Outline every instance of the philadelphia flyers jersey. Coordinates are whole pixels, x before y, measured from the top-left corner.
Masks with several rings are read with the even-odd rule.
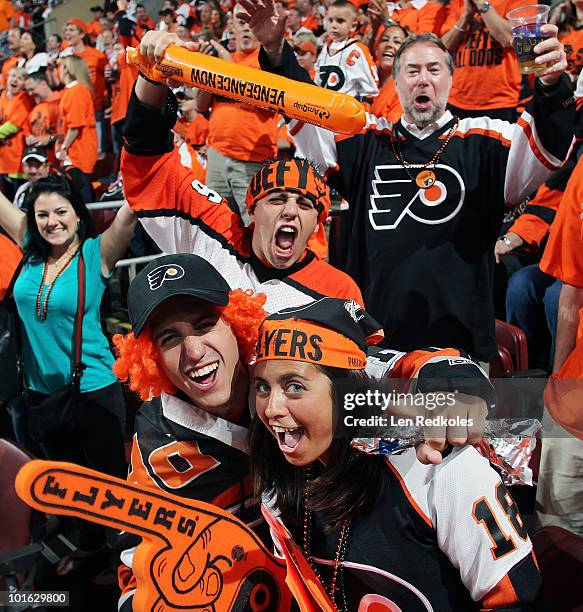
[[[253,496],[249,470],[247,439],[247,428],[214,416],[175,396],[164,393],[160,397],[143,404],[137,414],[132,448],[128,481],[164,491],[189,499],[197,499],[220,507],[227,510],[261,533],[263,524],[258,504]],[[122,553],[121,558],[124,565],[118,570],[121,592],[120,609],[131,610],[131,601],[136,585],[131,566],[134,548]],[[137,545],[139,539],[135,538],[131,542]]]
[[[343,578],[337,578],[337,603],[346,600],[348,610],[357,610],[365,595],[376,594],[387,609],[411,612],[459,612],[498,609],[529,610],[540,586],[540,577],[525,526],[516,506],[497,474],[475,448],[468,446],[454,449],[439,465],[426,466],[417,461],[414,449],[391,455],[386,461],[387,467],[379,498],[371,510],[356,517],[351,523],[344,559]],[[329,585],[338,542],[338,532],[325,533],[316,512],[312,520],[311,555],[325,583]]]
[[[335,91],[339,91],[353,96],[360,100],[371,100],[379,95],[377,68],[367,47],[352,39],[338,43],[330,43],[323,48],[319,55],[315,65],[315,84]],[[304,122],[293,119],[288,124],[289,134],[293,137],[297,155],[310,158],[309,143],[314,128],[310,126],[304,130]]]
[[[270,313],[286,307],[305,304],[324,296],[352,299],[363,305],[362,295],[356,283],[348,275],[333,267],[308,250],[302,259],[288,269],[277,269],[266,266],[257,258],[251,247],[253,229],[245,227],[239,214],[231,210],[223,198],[197,180],[192,171],[181,164],[179,155],[173,145],[171,129],[176,120],[177,103],[173,95],[169,94],[165,113],[158,113],[140,104],[134,92],[130,100],[124,128],[124,149],[121,166],[126,199],[147,232],[165,253],[194,253],[206,259],[217,269],[232,289],[251,290],[256,293],[263,292],[267,298],[265,309]]]
[[[362,44],[353,39],[337,43],[330,43],[324,46],[317,59],[315,66],[315,84],[326,88],[351,95],[359,99],[372,98],[379,95],[377,70],[369,50]]]
[[[494,265],[493,248],[499,233],[505,206],[519,204],[567,160],[572,146],[575,107],[572,89],[567,77],[563,76],[555,92],[548,96],[538,91],[516,124],[484,117],[459,120],[448,111],[424,130],[369,115],[367,127],[359,135],[335,138],[333,134],[306,124],[302,129],[302,153],[329,170],[329,183],[348,201],[350,208],[341,218],[343,254],[337,265],[351,275],[362,290],[367,310],[384,326],[386,347],[408,351],[420,346],[455,346],[482,360],[488,360],[496,353],[492,282]],[[282,66],[272,69],[264,52],[259,53],[262,68],[305,82],[308,74],[299,66],[291,48],[285,45]],[[434,185],[416,183],[424,165],[430,165],[435,177]],[[429,163],[443,146],[435,167]],[[406,169],[397,156],[414,166]]]

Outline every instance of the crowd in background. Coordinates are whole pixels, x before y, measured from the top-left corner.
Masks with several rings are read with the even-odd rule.
[[[53,3],[1,1],[0,6],[0,142],[2,146],[0,173],[3,194],[21,206],[28,183],[51,173],[61,173],[71,180],[86,202],[96,201],[108,188],[116,197],[122,194],[118,172],[124,119],[137,69],[126,62],[124,48],[137,43],[146,31],[156,29],[174,32],[184,41],[193,41],[202,52],[257,67],[258,44],[248,28],[234,16],[234,0],[199,2],[165,1],[156,15],[149,15],[142,4],[124,1],[91,7],[93,20],[69,19],[60,32],[46,35]],[[301,0],[276,4],[289,10],[285,33],[300,62],[317,84],[365,98],[374,115],[397,121],[402,111],[391,74],[396,50],[409,33],[432,32],[441,37],[455,59],[456,67],[449,105],[458,117],[485,116],[515,121],[532,94],[532,79],[521,76],[508,34],[497,21],[522,1],[496,3],[496,19],[487,14],[482,18],[469,0],[402,2],[355,2],[347,12],[335,6],[331,20],[328,1]],[[303,153],[296,127],[275,114],[228,102],[199,91],[182,87],[176,92],[180,107],[174,134],[184,164],[194,170],[197,178],[226,197],[248,223],[245,196],[250,179],[263,161],[279,154]],[[547,368],[552,364],[552,336],[558,285],[536,268],[562,192],[574,163],[570,163],[551,187],[545,186],[528,204],[508,212],[502,240],[494,245],[497,261],[495,300],[497,317],[524,328],[531,341],[531,365]],[[583,5],[568,0],[552,5],[549,21],[556,23],[568,57],[568,72],[574,85],[583,65]],[[342,45],[349,40],[359,42],[364,63],[362,70],[351,69],[351,83],[339,83],[336,75],[318,73],[328,46]],[[329,256],[325,226],[321,226],[309,245],[320,257]],[[153,251],[137,239],[134,243],[136,255]],[[333,243],[332,257],[340,257]],[[507,296],[507,277],[512,278]]]
[[[151,15],[140,2],[122,0],[91,6],[92,20],[69,19],[59,33],[53,33],[50,18],[56,1],[0,0],[0,190],[17,210],[25,211],[36,182],[57,175],[81,196],[79,204],[124,198],[121,164],[124,122],[139,69],[126,61],[125,47],[136,45],[149,30],[168,30],[201,52],[247,66],[260,67],[259,44],[249,25],[237,15],[235,0],[203,1],[165,0],[157,13]],[[286,38],[298,61],[317,85],[354,95],[365,103],[372,114],[396,123],[404,113],[395,86],[393,67],[396,52],[409,34],[433,33],[442,40],[456,62],[448,108],[460,119],[485,116],[515,123],[534,94],[534,79],[520,73],[504,15],[526,2],[522,0],[492,0],[494,10],[481,10],[470,0],[403,0],[395,3],[384,0],[290,0],[275,2],[279,10],[287,10]],[[191,169],[196,180],[222,195],[247,226],[251,222],[246,198],[250,182],[266,160],[306,152],[302,127],[270,111],[227,100],[183,85],[173,90],[178,102],[178,120],[172,130],[182,165]],[[528,336],[530,368],[557,372],[566,356],[562,337],[558,364],[555,353],[562,281],[539,268],[552,225],[570,179],[577,180],[578,149],[576,144],[568,162],[516,208],[509,209],[491,249],[496,262],[493,299],[496,317],[522,328]],[[579,105],[583,98],[576,85],[583,67],[583,0],[566,0],[551,4],[549,22],[557,25],[567,55],[569,76]],[[309,239],[308,249],[342,269],[345,250],[342,229],[343,212],[352,205],[334,193],[332,210]],[[12,244],[0,239],[0,294],[5,291],[17,263]],[[132,255],[157,252],[138,225],[133,237],[123,235]],[[126,225],[133,231],[132,220],[126,219]],[[94,275],[100,274],[97,260]]]

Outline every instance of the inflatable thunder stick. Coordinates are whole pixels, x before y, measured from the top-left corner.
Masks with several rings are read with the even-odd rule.
[[[278,112],[288,117],[316,125],[341,134],[354,134],[363,130],[366,123],[366,113],[364,105],[351,96],[313,85],[296,81],[260,70],[188,50],[171,44],[166,50],[162,63],[154,63],[140,55],[139,49],[127,47],[127,63],[137,65],[142,73],[152,80],[162,82],[169,79],[222,96]]]
[[[51,514],[72,516],[142,536],[142,541],[135,551],[132,566],[137,585],[132,608],[141,612],[162,612],[180,610],[199,610],[203,612],[253,611],[288,612],[291,604],[291,595],[286,582],[300,604],[300,609],[310,612],[334,610],[325,592],[304,557],[300,580],[294,575],[288,576],[285,562],[273,556],[253,531],[231,514],[210,504],[135,485],[126,481],[71,463],[34,460],[24,465],[16,477],[15,488],[20,498],[33,508]],[[302,557],[298,548],[296,554]]]

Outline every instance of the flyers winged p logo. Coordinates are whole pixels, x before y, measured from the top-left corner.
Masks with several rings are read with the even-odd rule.
[[[154,291],[155,290],[162,286],[165,281],[173,281],[182,278],[185,274],[184,269],[179,264],[168,264],[159,266],[150,271],[147,276],[150,290]]]
[[[371,183],[372,191],[370,198],[369,221],[372,227],[378,231],[396,229],[405,218],[409,218],[419,223],[433,225],[445,223],[455,217],[461,210],[465,196],[465,184],[460,174],[452,167],[439,163],[433,169],[438,179],[427,189],[420,188],[401,165],[375,166],[374,177]],[[413,167],[410,171],[413,176],[424,169]]]

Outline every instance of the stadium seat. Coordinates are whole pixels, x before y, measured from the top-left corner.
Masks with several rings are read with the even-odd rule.
[[[514,364],[511,354],[505,346],[498,345],[497,350],[497,354],[490,362],[490,369],[489,374],[490,378],[502,378],[511,372],[515,371]]]
[[[0,495],[2,502],[0,506],[0,590],[6,590],[6,587],[14,587],[26,584],[26,574],[34,565],[42,550],[42,544],[31,544],[34,511],[17,496],[14,486],[16,476],[21,467],[32,458],[29,454],[8,440],[0,439]]]
[[[496,341],[498,346],[505,348],[510,355],[512,360],[513,368],[511,371],[521,371],[528,370],[528,345],[526,335],[523,330],[515,326],[500,320],[496,320],[495,325]]]
[[[543,610],[551,610],[555,612],[579,612],[583,611],[580,582],[583,571],[583,536],[575,534],[557,526],[547,526],[538,531],[533,538],[533,544],[543,579],[543,585],[541,591],[541,602],[544,606]]]

